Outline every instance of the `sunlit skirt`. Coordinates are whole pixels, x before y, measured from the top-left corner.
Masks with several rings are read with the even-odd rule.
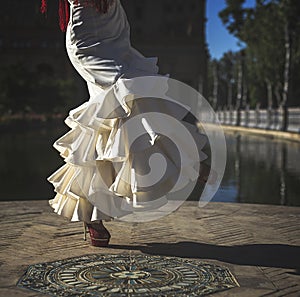
[[[76,8],[69,24],[66,37],[67,52],[74,67],[87,82],[90,95],[89,100],[71,111],[65,122],[70,127],[70,131],[57,140],[54,145],[66,163],[48,178],[57,193],[50,203],[56,213],[65,217],[72,221],[91,221],[123,218],[137,210],[159,209],[170,202],[169,194],[175,185],[178,191],[188,185],[191,180],[197,179],[199,172],[196,165],[208,157],[201,150],[207,142],[207,137],[199,132],[195,126],[183,120],[190,108],[171,100],[160,100],[151,96],[154,90],[165,93],[167,89],[166,77],[158,74],[157,57],[146,58],[129,44],[129,29],[124,12],[118,0],[109,15],[98,16],[91,10],[82,11]],[[197,158],[189,155],[191,143],[182,143],[183,138],[176,127],[171,125],[168,116],[183,124],[190,133],[199,150]],[[104,28],[95,35],[101,39],[100,33],[118,37],[104,42],[94,42],[94,37],[88,39],[96,21]],[[161,125],[168,129],[169,135],[160,134]],[[162,162],[165,166],[164,172],[159,172]],[[162,119],[157,119],[153,113],[162,115]],[[136,79],[151,75],[150,79]],[[180,156],[177,146],[181,142]],[[82,27],[82,17],[87,19]],[[115,22],[125,24],[123,28]]]

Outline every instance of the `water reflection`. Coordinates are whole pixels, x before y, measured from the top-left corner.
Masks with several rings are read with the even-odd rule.
[[[227,164],[225,173],[221,188],[215,196],[213,201],[231,201],[249,203],[259,203],[289,205],[300,205],[300,190],[299,186],[300,178],[299,155],[300,149],[300,144],[295,142],[275,140],[267,137],[235,133],[226,133],[226,138],[228,154]]]
[[[224,178],[220,188],[212,200],[214,201],[276,204],[300,206],[300,168],[299,163],[300,143],[275,140],[268,138],[236,133],[226,133],[228,156]],[[1,200],[33,200],[48,199],[53,197],[53,187],[45,179],[63,163],[57,151],[52,148],[52,142],[69,129],[59,122],[58,128],[46,128],[24,129],[24,132],[2,132],[0,140],[0,152],[2,157],[0,161],[0,177],[2,193]]]
[[[53,187],[45,180],[49,175],[60,166],[64,163],[55,149],[51,147],[54,140],[67,131],[63,123],[59,123],[59,128],[42,128],[17,129],[14,127],[12,133],[2,132],[0,140],[0,153],[2,157],[0,160],[0,180],[2,193],[1,200],[37,200],[48,199],[53,196]]]

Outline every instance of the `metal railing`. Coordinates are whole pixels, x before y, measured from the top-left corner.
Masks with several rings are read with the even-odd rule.
[[[280,109],[257,109],[253,110],[247,108],[243,110],[228,109],[218,110],[216,113],[219,120],[221,124],[228,125],[262,129],[282,131],[300,133],[300,108],[287,108],[287,124],[285,130],[284,117],[284,110],[279,108]]]

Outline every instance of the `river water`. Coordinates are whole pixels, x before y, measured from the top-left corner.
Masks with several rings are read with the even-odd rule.
[[[220,188],[214,197],[212,201],[244,203],[257,203],[300,206],[300,143],[289,141],[280,141],[265,137],[230,132],[225,134],[227,145],[227,163],[225,173]],[[58,123],[57,128],[53,127],[34,128],[1,132],[0,145],[1,158],[0,163],[1,200],[34,200],[51,199],[54,195],[52,185],[47,182],[46,178],[59,167],[64,164],[58,152],[52,146],[53,141],[69,130],[63,123]]]

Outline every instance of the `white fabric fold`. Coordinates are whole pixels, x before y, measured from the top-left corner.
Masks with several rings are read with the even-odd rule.
[[[71,111],[65,122],[72,129],[56,141],[54,147],[60,152],[66,163],[47,179],[54,185],[55,190],[58,194],[51,203],[57,213],[67,216],[72,220],[79,220],[83,218],[91,220],[93,212],[103,217],[120,218],[129,214],[133,208],[146,210],[168,203],[168,190],[179,191],[198,178],[199,171],[196,165],[208,157],[201,150],[207,142],[207,137],[199,133],[196,127],[182,120],[188,112],[179,104],[177,109],[174,101],[157,101],[153,98],[146,98],[134,100],[127,102],[125,98],[135,98],[141,89],[126,89],[130,85],[134,85],[127,80],[119,79],[116,84],[102,92],[102,97],[97,96],[88,102]],[[191,136],[198,149],[199,154],[197,160],[189,153],[191,144],[187,143],[169,121],[164,121],[164,128],[170,133],[166,135],[158,135],[160,123],[152,117],[153,113],[148,113],[149,109],[160,113],[165,117],[171,117],[181,122],[181,124]],[[108,112],[110,100],[114,102],[121,102],[123,106],[112,114],[117,117],[108,119],[103,117]],[[99,212],[95,211],[85,205],[90,202]],[[84,209],[89,210],[89,215],[81,215]],[[177,145],[181,148],[179,153]]]
[[[206,136],[198,133],[196,128],[182,120],[191,108],[166,96],[169,86],[163,76],[158,74],[157,57],[145,57],[130,45],[130,29],[125,12],[119,0],[115,0],[107,14],[100,14],[90,7],[85,7],[79,3],[69,0],[71,7],[71,15],[66,36],[66,46],[69,57],[74,67],[87,82],[90,95],[89,100],[71,111],[65,121],[71,130],[56,141],[54,146],[60,153],[66,163],[47,179],[52,183],[57,194],[50,202],[55,212],[66,217],[72,221],[84,221],[89,222],[93,220],[130,217],[134,211],[169,209],[170,190],[180,191],[199,176],[197,165],[207,157],[201,150],[207,141]],[[181,123],[190,138],[182,138],[171,118]],[[186,139],[191,139],[198,151],[197,155],[190,153],[191,143]],[[168,131],[168,135],[162,134],[162,128]],[[150,79],[136,79],[150,76]],[[161,114],[162,120],[157,118]]]

